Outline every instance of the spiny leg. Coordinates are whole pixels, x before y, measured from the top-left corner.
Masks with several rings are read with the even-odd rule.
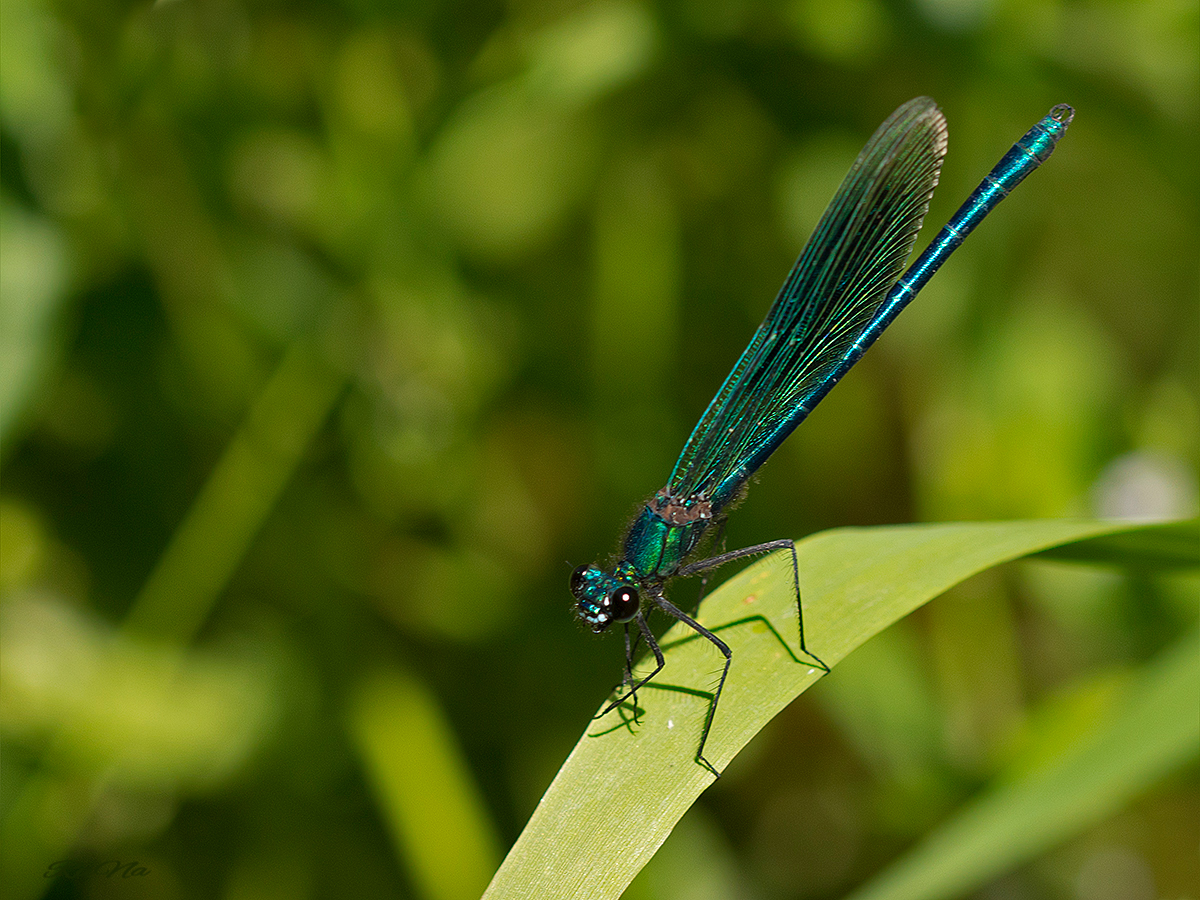
[[[616,694],[625,689],[632,688],[634,681],[632,671],[634,655],[638,644],[641,639],[640,633],[635,633],[632,642],[630,636],[630,626],[628,622],[623,623],[625,652],[625,662],[622,677],[622,681],[613,687],[610,693]]]
[[[808,650],[805,644],[802,602],[799,581],[799,573],[798,556],[794,541],[788,540],[792,558],[794,583],[798,620],[799,641],[801,652],[816,662],[818,668],[822,669],[827,675],[830,671],[829,666],[823,662],[820,657]]]
[[[629,688],[626,698],[633,700],[633,721],[635,725],[640,724],[639,719],[640,711],[638,707],[632,670],[633,664],[633,659],[637,644],[640,639],[640,631],[631,642],[629,623],[625,622],[623,626],[624,632],[625,656],[624,679],[619,688]]]
[[[831,670],[819,657],[807,649],[805,644],[801,595],[799,581],[798,555],[794,541],[786,538],[723,553],[682,567],[674,574],[684,577],[704,572],[737,559],[772,551],[786,549],[790,551],[792,558],[793,578],[797,609],[800,648],[802,652],[813,660],[819,668],[827,673]]]
[[[675,572],[675,576],[686,577],[712,569],[737,559],[781,549],[790,548],[795,553],[794,542],[789,539],[782,539],[726,552],[691,563],[682,567]]]
[[[656,676],[665,667],[665,658],[659,645],[646,623],[644,613],[639,611],[635,620],[638,625],[641,635],[646,641],[656,659],[656,666],[650,673],[633,684],[627,693],[617,698],[594,718],[599,718],[619,707],[629,698],[633,696],[636,710],[636,691]],[[630,679],[632,680],[631,664],[627,661]]]
[[[652,600],[662,610],[691,628],[714,645],[724,656],[724,665],[717,685],[713,693],[703,727],[701,737],[695,758],[696,762],[708,769],[717,778],[721,774],[708,760],[704,755],[704,750],[720,699],[732,662],[732,652],[728,645],[701,624],[668,601],[662,594],[650,594]]]

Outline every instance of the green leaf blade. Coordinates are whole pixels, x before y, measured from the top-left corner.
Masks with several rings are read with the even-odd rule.
[[[561,769],[484,895],[488,900],[515,897],[617,898],[713,778],[693,760],[708,702],[699,693],[711,690],[720,669],[720,657],[709,644],[679,625],[663,637],[668,662],[654,690],[644,689],[639,696],[645,708],[639,726],[623,726],[616,714],[592,724]],[[1120,522],[1041,520],[1037,521],[900,526],[829,531],[797,543],[808,647],[831,666],[875,634],[950,587],[994,565],[1071,542],[1153,527]],[[795,607],[786,555],[775,554],[747,568],[705,599],[699,619],[729,643],[735,656],[705,753],[720,770],[779,712],[820,676],[820,670],[798,661],[779,636],[796,648]]]

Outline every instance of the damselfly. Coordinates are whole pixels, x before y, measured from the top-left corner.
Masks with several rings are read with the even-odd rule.
[[[1011,148],[909,269],[901,275],[937,183],[947,141],[945,120],[932,99],[919,97],[900,107],[883,123],[862,150],[791,271],[770,310],[690,436],[666,484],[641,507],[626,534],[618,561],[608,572],[596,565],[577,567],[570,579],[579,617],[597,633],[618,622],[625,628],[624,691],[600,715],[606,714],[632,698],[636,715],[636,693],[664,668],[664,655],[645,618],[648,610],[657,607],[707,639],[724,656],[724,667],[711,697],[695,760],[718,775],[703,753],[732,660],[732,650],[718,635],[666,599],[664,587],[671,578],[700,574],[729,561],[772,550],[790,549],[798,612],[801,650],[826,672],[829,668],[805,646],[797,553],[792,540],[777,540],[696,560],[702,539],[713,526],[723,524],[726,509],[742,495],[748,480],[851,367],[986,215],[1022,180],[1049,157],[1074,115],[1071,107],[1060,103]],[[632,657],[639,639],[644,639],[656,660],[652,672],[635,680]]]

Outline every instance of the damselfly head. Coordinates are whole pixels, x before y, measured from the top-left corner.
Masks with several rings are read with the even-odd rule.
[[[640,599],[637,589],[605,573],[595,565],[578,567],[571,575],[570,589],[577,601],[576,614],[595,633],[601,633],[614,622],[624,623],[632,620],[639,613]]]

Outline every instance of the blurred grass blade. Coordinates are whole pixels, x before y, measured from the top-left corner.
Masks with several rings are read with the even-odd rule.
[[[0,198],[0,454],[14,443],[14,427],[58,355],[61,338],[56,324],[66,299],[72,260],[67,240],[55,223],[21,209],[6,191]]]
[[[500,855],[497,840],[469,769],[437,701],[422,682],[408,674],[394,671],[371,676],[358,685],[350,706],[350,730],[395,844],[422,896],[428,900],[475,900],[483,889]]]
[[[1117,714],[1087,740],[1015,783],[997,786],[946,823],[909,854],[853,896],[853,900],[939,900],[963,895],[1112,813],[1157,780],[1200,755],[1200,657],[1196,652],[1196,635],[1188,636],[1148,666],[1128,692]]]
[[[136,639],[150,638],[180,646],[189,642],[206,621],[214,605],[335,403],[345,379],[305,343],[291,347],[254,403],[144,585],[123,624],[124,635]],[[0,870],[9,898],[36,897],[45,889],[42,861],[64,858],[113,779],[113,770],[64,776],[61,759],[70,759],[71,734],[61,727],[40,750],[42,761],[51,761],[23,784],[17,797],[7,804],[1,830]],[[170,676],[159,673],[158,685],[170,684]],[[61,799],[69,794],[78,797],[68,804]]]
[[[332,408],[344,384],[344,377],[302,341],[290,348],[224,452],[135,601],[124,623],[125,632],[186,643],[200,628],[254,539]]]
[[[616,898],[661,845],[673,827],[713,778],[693,761],[708,700],[720,663],[709,644],[677,627],[666,634],[667,666],[654,689],[640,693],[645,709],[638,727],[622,727],[615,715],[593,723],[561,769],[484,896],[488,898]],[[797,544],[808,646],[831,666],[878,632],[952,586],[987,568],[1054,546],[1104,535],[1166,528],[1119,522],[1041,520],[1033,521],[921,525],[836,530],[812,536]],[[789,647],[797,643],[794,601],[786,556],[776,554],[746,569],[704,600],[699,621],[720,633],[733,649],[734,661],[706,752],[720,769],[781,710],[818,678],[818,670],[795,660]]]

